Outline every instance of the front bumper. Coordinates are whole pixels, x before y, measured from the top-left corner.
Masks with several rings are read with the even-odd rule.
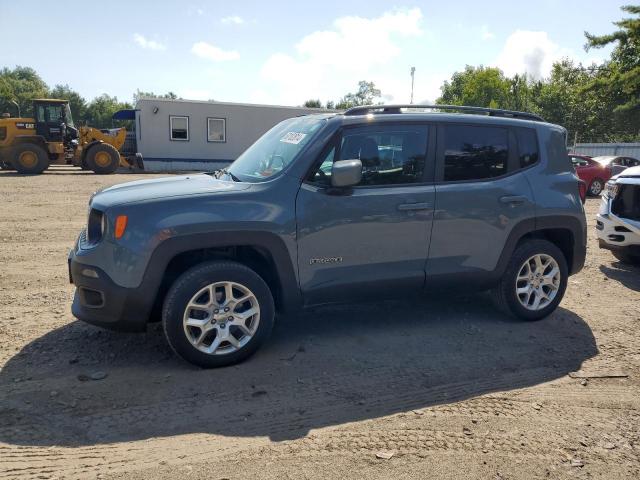
[[[149,300],[148,296],[141,295],[138,289],[125,288],[114,283],[105,272],[97,267],[80,263],[73,250],[69,252],[68,263],[70,282],[76,286],[71,310],[73,315],[80,320],[101,327],[122,331],[145,331],[153,298]]]
[[[629,251],[640,252],[640,232],[635,225],[624,221],[623,219],[607,213],[599,213],[596,218],[596,230],[600,248],[612,250],[625,250]]]

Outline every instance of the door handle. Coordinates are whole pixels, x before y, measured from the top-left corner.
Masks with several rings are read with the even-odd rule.
[[[430,203],[426,202],[422,202],[420,203],[415,203],[401,204],[397,206],[398,210],[403,211],[426,210],[432,209],[432,207]]]
[[[528,201],[527,197],[523,196],[511,195],[506,195],[508,196],[503,196],[499,199],[501,203],[505,204],[516,205],[522,204]]]

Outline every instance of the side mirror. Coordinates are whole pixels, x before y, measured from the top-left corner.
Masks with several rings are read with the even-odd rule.
[[[361,161],[357,159],[351,160],[343,160],[334,162],[331,175],[331,183],[332,187],[348,187],[356,185],[361,182],[362,174],[362,165]]]

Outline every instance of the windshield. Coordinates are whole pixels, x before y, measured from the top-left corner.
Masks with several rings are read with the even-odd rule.
[[[266,133],[244,152],[228,169],[229,173],[240,180],[253,183],[266,181],[277,175],[286,168],[320,128],[325,124],[326,117],[308,116],[289,119],[278,124]]]

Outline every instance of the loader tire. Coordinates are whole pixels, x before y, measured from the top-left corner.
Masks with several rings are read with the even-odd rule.
[[[111,174],[115,172],[119,166],[120,162],[120,156],[118,151],[112,145],[104,143],[93,145],[88,151],[84,160],[89,170],[91,170],[97,174]]]
[[[21,174],[40,174],[49,167],[49,161],[48,154],[40,145],[26,143],[21,145],[16,146],[13,150],[12,163],[13,167]]]

